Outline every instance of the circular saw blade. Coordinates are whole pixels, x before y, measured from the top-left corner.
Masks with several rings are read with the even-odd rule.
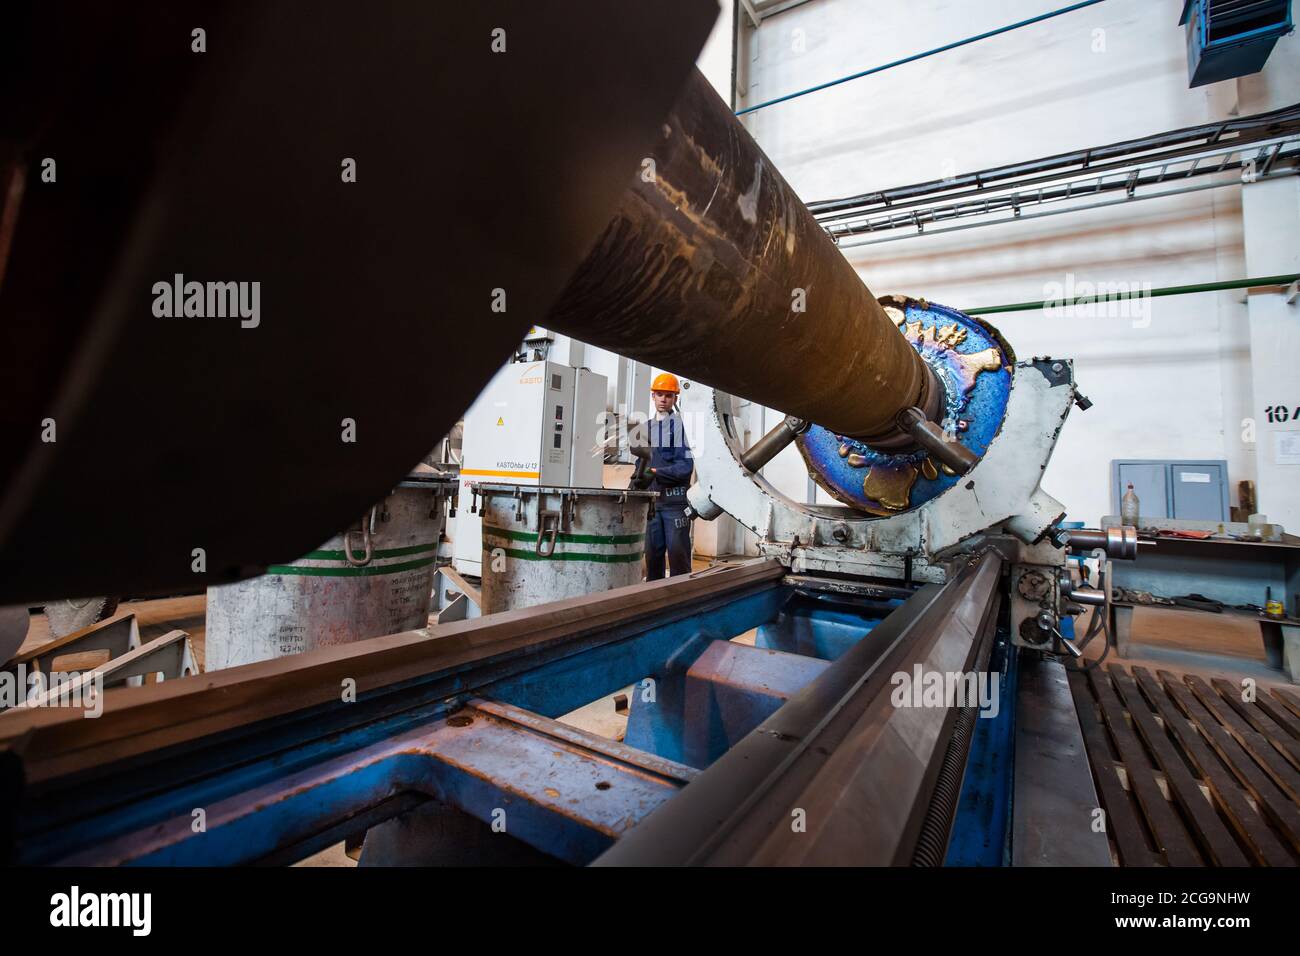
[[[119,599],[108,597],[89,597],[48,602],[45,606],[45,613],[52,637],[60,638],[106,619],[115,613]]]

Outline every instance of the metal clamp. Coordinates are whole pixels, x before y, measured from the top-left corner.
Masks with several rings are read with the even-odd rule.
[[[535,550],[540,557],[550,557],[554,552],[559,531],[560,517],[558,512],[544,511],[539,513],[539,530]],[[543,546],[543,541],[549,541],[549,546],[544,551]]]
[[[371,536],[371,530],[375,517],[375,509],[373,506],[369,515],[369,520],[362,518],[360,531],[364,549],[363,556],[358,560],[354,554],[352,546],[352,536],[358,533],[357,529],[350,530],[345,533],[343,541],[343,549],[345,558],[350,565],[357,567],[368,565],[373,560],[373,542]]]

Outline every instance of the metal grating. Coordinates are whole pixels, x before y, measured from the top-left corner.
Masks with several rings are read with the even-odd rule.
[[[1071,673],[1070,681],[1113,852],[1124,866],[1295,866],[1300,860],[1300,695],[1286,689],[1258,687],[1252,695],[1227,680],[1116,666]]]

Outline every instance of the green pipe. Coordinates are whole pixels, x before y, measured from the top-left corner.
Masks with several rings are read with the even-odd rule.
[[[1167,287],[1123,293],[1108,293],[1103,295],[1081,296],[1068,300],[1043,300],[961,310],[966,314],[973,315],[1038,310],[1050,305],[1061,307],[1098,302],[1118,301],[1135,298],[1181,295],[1246,288],[1273,286],[1287,286],[1300,280],[1300,274],[1292,274],[1208,283]]]

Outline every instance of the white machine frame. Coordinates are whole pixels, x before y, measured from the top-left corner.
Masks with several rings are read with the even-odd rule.
[[[955,485],[918,508],[887,517],[868,516],[839,505],[810,505],[794,501],[777,491],[765,478],[744,468],[733,422],[730,397],[698,383],[683,383],[682,408],[702,425],[693,444],[698,479],[687,497],[700,517],[711,520],[725,511],[758,535],[761,553],[778,559],[795,573],[833,572],[937,582],[946,581],[945,558],[980,547],[1001,531],[1010,532],[1004,540],[1019,542],[1018,559],[1063,566],[1065,553],[1041,542],[1045,533],[1065,513],[1065,507],[1041,488],[1041,480],[1064,421],[1076,399],[1072,362],[1047,358],[1017,363],[1003,424],[982,459]]]

